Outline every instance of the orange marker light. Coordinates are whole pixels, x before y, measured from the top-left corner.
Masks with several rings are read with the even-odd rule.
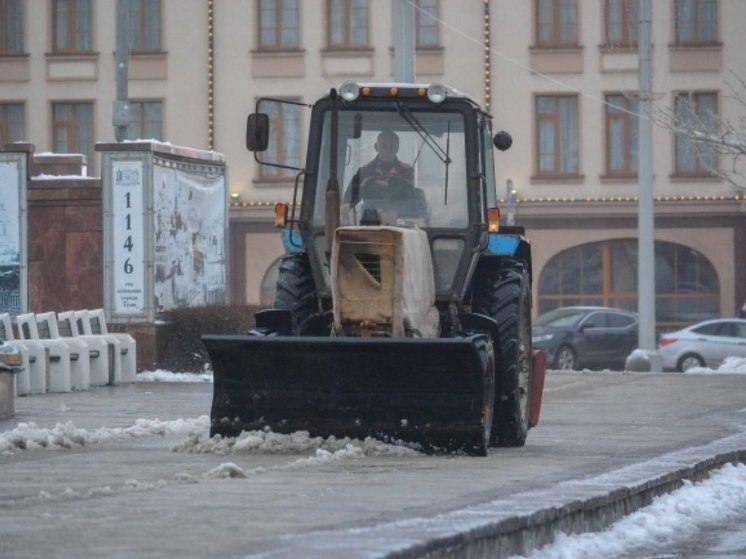
[[[369,96],[371,93],[371,88],[369,87],[363,87],[361,90],[362,95],[365,96]]]
[[[279,228],[286,228],[287,222],[289,208],[288,204],[284,203],[277,203],[274,208],[275,220],[275,226]]]
[[[399,91],[397,87],[392,87],[391,86],[390,91],[391,96],[397,96],[399,92]]]
[[[495,233],[499,231],[500,212],[500,208],[494,207],[496,208],[490,208],[487,210],[488,222],[488,232]]]
[[[421,88],[423,87],[419,88],[417,92],[419,97],[425,97],[427,93],[427,92],[426,88]]]

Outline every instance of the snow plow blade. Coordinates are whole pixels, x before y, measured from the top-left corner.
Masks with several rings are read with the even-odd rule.
[[[460,451],[475,455],[487,455],[483,423],[485,405],[493,396],[494,385],[491,367],[485,367],[474,337],[453,339],[425,339],[223,336],[203,336],[203,342],[213,363],[214,381],[210,435],[237,436],[243,431],[258,430],[268,427],[273,431],[286,434],[301,430],[310,432],[311,436],[364,438],[368,436],[390,442],[399,440],[418,444],[427,452]]]

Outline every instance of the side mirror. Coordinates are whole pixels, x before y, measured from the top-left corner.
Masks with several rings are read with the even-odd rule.
[[[597,327],[596,326],[592,321],[587,321],[580,326],[580,331],[583,332],[588,329],[592,329]]]
[[[501,151],[505,151],[511,147],[513,142],[512,137],[508,132],[504,131],[500,131],[495,134],[493,139],[493,143],[496,148]]]
[[[267,150],[269,142],[269,116],[265,113],[252,113],[247,117],[246,138],[246,146],[249,151],[262,152]]]

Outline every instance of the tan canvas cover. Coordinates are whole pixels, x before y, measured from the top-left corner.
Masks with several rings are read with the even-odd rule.
[[[343,325],[368,325],[374,330],[382,325],[389,325],[391,336],[405,336],[405,327],[417,331],[423,337],[430,338],[439,336],[439,315],[434,305],[435,299],[434,276],[430,248],[426,233],[422,229],[382,226],[378,227],[340,227],[336,232],[332,252],[331,272],[335,330],[339,333],[343,332]]]

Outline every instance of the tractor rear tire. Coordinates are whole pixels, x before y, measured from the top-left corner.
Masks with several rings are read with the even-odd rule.
[[[281,263],[276,284],[276,293],[273,308],[290,311],[295,329],[300,329],[305,320],[318,312],[318,303],[316,291],[310,264],[306,253],[293,253],[284,256]]]
[[[522,261],[510,259],[505,259],[499,268],[488,272],[478,278],[475,287],[472,310],[493,318],[498,324],[500,337],[496,351],[498,355],[495,379],[496,383],[496,396],[490,446],[511,447],[522,447],[525,443],[529,426],[530,408],[530,394],[532,378],[531,358],[532,354],[531,329],[531,297],[528,271]]]

